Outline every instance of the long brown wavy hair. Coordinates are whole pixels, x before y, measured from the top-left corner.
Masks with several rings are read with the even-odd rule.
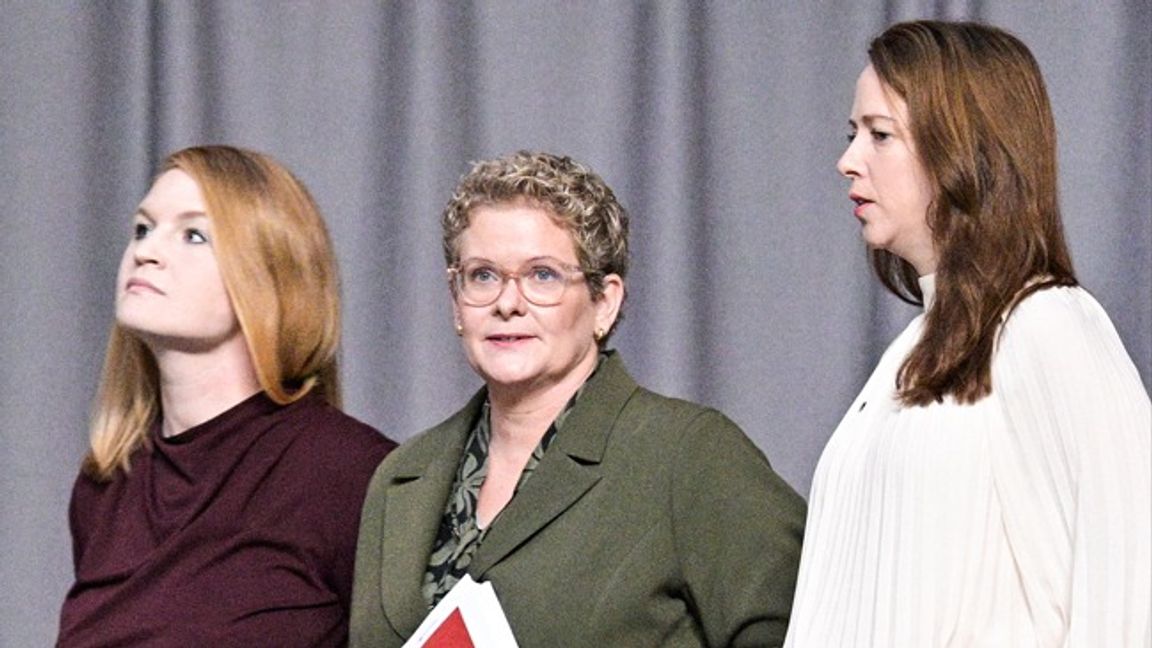
[[[317,207],[304,185],[280,164],[265,155],[227,146],[204,146],[180,150],[163,161],[159,174],[176,168],[188,174],[199,186],[213,230],[213,250],[263,391],[275,402],[287,405],[317,388],[327,401],[339,407],[341,398],[337,354],[340,338],[340,303],[338,274],[328,232]],[[91,448],[84,462],[85,473],[99,480],[111,479],[117,470],[128,471],[131,454],[147,442],[149,427],[160,418],[159,374],[154,355],[142,341],[115,323],[111,331],[91,427]]]
[[[1077,285],[1061,222],[1057,192],[1056,132],[1046,88],[1038,65],[1028,48],[1017,38],[999,28],[968,22],[915,21],[895,24],[870,43],[869,60],[886,89],[907,104],[910,130],[922,165],[936,192],[927,214],[937,257],[935,299],[926,315],[922,337],[901,366],[897,380],[900,400],[907,405],[925,405],[950,395],[962,403],[974,403],[992,392],[991,363],[1001,322],[1024,297],[1045,287]],[[923,303],[914,267],[893,254],[879,249],[872,251],[873,267],[886,287],[906,302]]]

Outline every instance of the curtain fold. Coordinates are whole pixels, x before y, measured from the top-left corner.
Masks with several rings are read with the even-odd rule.
[[[843,150],[855,79],[866,62],[866,43],[891,20],[931,17],[983,19],[1015,32],[1033,49],[1046,76],[1059,130],[1062,206],[1078,275],[1109,311],[1146,384],[1152,374],[1152,107],[1152,20],[1146,0],[1095,2],[1089,9],[1065,3],[963,2],[760,3],[756,2],[398,2],[284,3],[130,1],[41,3],[4,1],[0,34],[0,281],[5,306],[0,336],[0,582],[0,646],[47,645],[55,635],[57,611],[72,573],[66,511],[69,491],[86,444],[86,421],[111,320],[115,269],[128,235],[128,220],[163,155],[190,144],[226,142],[267,152],[281,160],[309,186],[327,217],[341,264],[345,309],[344,365],[347,409],[397,439],[406,439],[459,407],[480,382],[466,365],[453,332],[437,222],[453,185],[471,161],[526,147],[567,153],[603,174],[632,215],[633,258],[625,320],[614,342],[639,380],[653,389],[715,405],[741,424],[786,478],[804,494],[825,441],[887,344],[915,312],[882,291],[872,275],[835,161]]]

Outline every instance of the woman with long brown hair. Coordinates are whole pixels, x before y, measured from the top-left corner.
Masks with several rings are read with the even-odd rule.
[[[848,148],[838,163],[880,279],[893,293],[925,309],[888,349],[824,450],[814,479],[802,563],[787,645],[795,648],[849,646],[1149,646],[1152,597],[1151,405],[1135,368],[1102,307],[1077,283],[1064,239],[1057,199],[1055,128],[1040,68],[1023,42],[999,29],[972,23],[919,22],[895,24],[871,43],[868,63],[857,83]]]
[[[337,356],[340,332],[339,284],[330,241],[320,213],[304,186],[278,163],[264,155],[221,145],[185,149],[170,156],[131,220],[131,238],[121,260],[116,286],[116,309],[91,431],[91,447],[74,488],[70,509],[76,579],[62,607],[60,646],[338,646],[346,644],[354,551],[361,504],[372,471],[394,445],[373,429],[341,412]]]

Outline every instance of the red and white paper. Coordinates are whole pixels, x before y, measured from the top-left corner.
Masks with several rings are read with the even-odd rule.
[[[477,583],[466,574],[444,597],[423,621],[403,648],[517,648],[516,641],[490,582]]]

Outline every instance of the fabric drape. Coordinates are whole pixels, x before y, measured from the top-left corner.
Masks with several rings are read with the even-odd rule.
[[[1048,83],[1058,127],[1062,207],[1079,277],[1110,314],[1147,387],[1152,368],[1152,43],[1152,8],[1146,0],[1106,0],[1090,4],[956,0],[886,0],[806,3],[665,1],[544,3],[527,0],[285,2],[0,1],[0,493],[0,646],[50,645],[70,573],[66,501],[86,440],[86,421],[111,317],[116,263],[128,239],[130,216],[163,155],[192,143],[227,142],[271,153],[310,187],[329,222],[341,265],[345,303],[344,364],[348,411],[399,440],[445,418],[479,386],[453,336],[437,216],[467,162],[526,147],[565,152],[600,171],[633,216],[633,261],[624,321],[613,344],[627,354],[638,381],[657,391],[717,406],[772,455],[775,468],[803,494],[828,436],[890,342],[916,312],[882,292],[869,270],[844,183],[833,168],[843,148],[855,79],[864,65],[867,41],[893,20],[926,17],[982,19],[1013,30],[1034,50]]]

